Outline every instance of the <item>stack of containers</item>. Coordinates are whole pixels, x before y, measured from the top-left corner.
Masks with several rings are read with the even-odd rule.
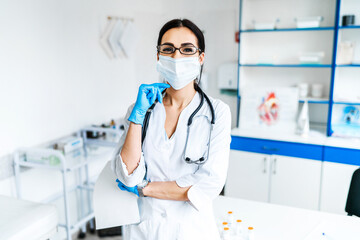
[[[235,217],[232,211],[228,211],[226,217],[226,221],[223,221],[220,230],[221,228],[221,236],[222,240],[255,240],[255,238],[254,227],[250,226],[246,228],[242,220]]]

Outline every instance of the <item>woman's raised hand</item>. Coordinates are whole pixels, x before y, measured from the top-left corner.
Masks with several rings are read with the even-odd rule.
[[[170,85],[165,83],[155,83],[151,84],[144,84],[140,85],[135,105],[132,111],[128,120],[136,124],[141,124],[142,126],[145,116],[145,115],[149,107],[157,100],[161,103],[162,103],[162,91],[165,89],[170,87]]]

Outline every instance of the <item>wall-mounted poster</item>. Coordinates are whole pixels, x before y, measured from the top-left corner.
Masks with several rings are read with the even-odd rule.
[[[333,136],[359,137],[360,137],[360,106],[356,105],[340,105],[337,104],[333,106],[332,124]]]
[[[298,88],[292,87],[283,87],[281,88],[246,88],[242,90],[241,94],[240,117],[239,128],[244,129],[263,130],[281,132],[294,133],[296,128],[296,117],[298,109]]]

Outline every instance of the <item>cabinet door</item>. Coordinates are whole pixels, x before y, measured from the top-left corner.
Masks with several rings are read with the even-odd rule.
[[[270,202],[272,203],[311,209],[319,209],[320,181],[321,183],[321,161],[306,159],[273,155],[271,158]]]
[[[225,187],[225,196],[242,198],[245,199],[259,201],[268,202],[269,178],[269,155],[240,151],[232,150],[230,152],[229,167],[227,181]]]
[[[321,199],[320,210],[335,213],[342,214],[346,214],[345,209],[347,198],[349,188],[352,176],[354,172],[359,166],[350,165],[330,162],[324,162],[323,165],[322,186],[321,193]]]

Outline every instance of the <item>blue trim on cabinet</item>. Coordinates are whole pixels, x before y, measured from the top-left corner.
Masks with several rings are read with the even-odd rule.
[[[336,147],[312,144],[291,142],[283,141],[262,139],[258,138],[247,137],[233,136],[233,134],[230,149],[235,150],[265,154],[272,155],[272,154],[316,160],[344,164],[360,166],[360,149],[356,149]]]
[[[293,157],[304,158],[322,161],[323,157],[323,146],[321,145],[309,144],[297,143],[282,141],[261,139],[235,136],[232,136],[232,139],[230,149],[235,150],[253,152],[265,154],[273,154]]]
[[[325,146],[324,149],[324,161],[329,162],[339,163],[360,166],[360,150],[344,148],[335,147],[331,147]]]

